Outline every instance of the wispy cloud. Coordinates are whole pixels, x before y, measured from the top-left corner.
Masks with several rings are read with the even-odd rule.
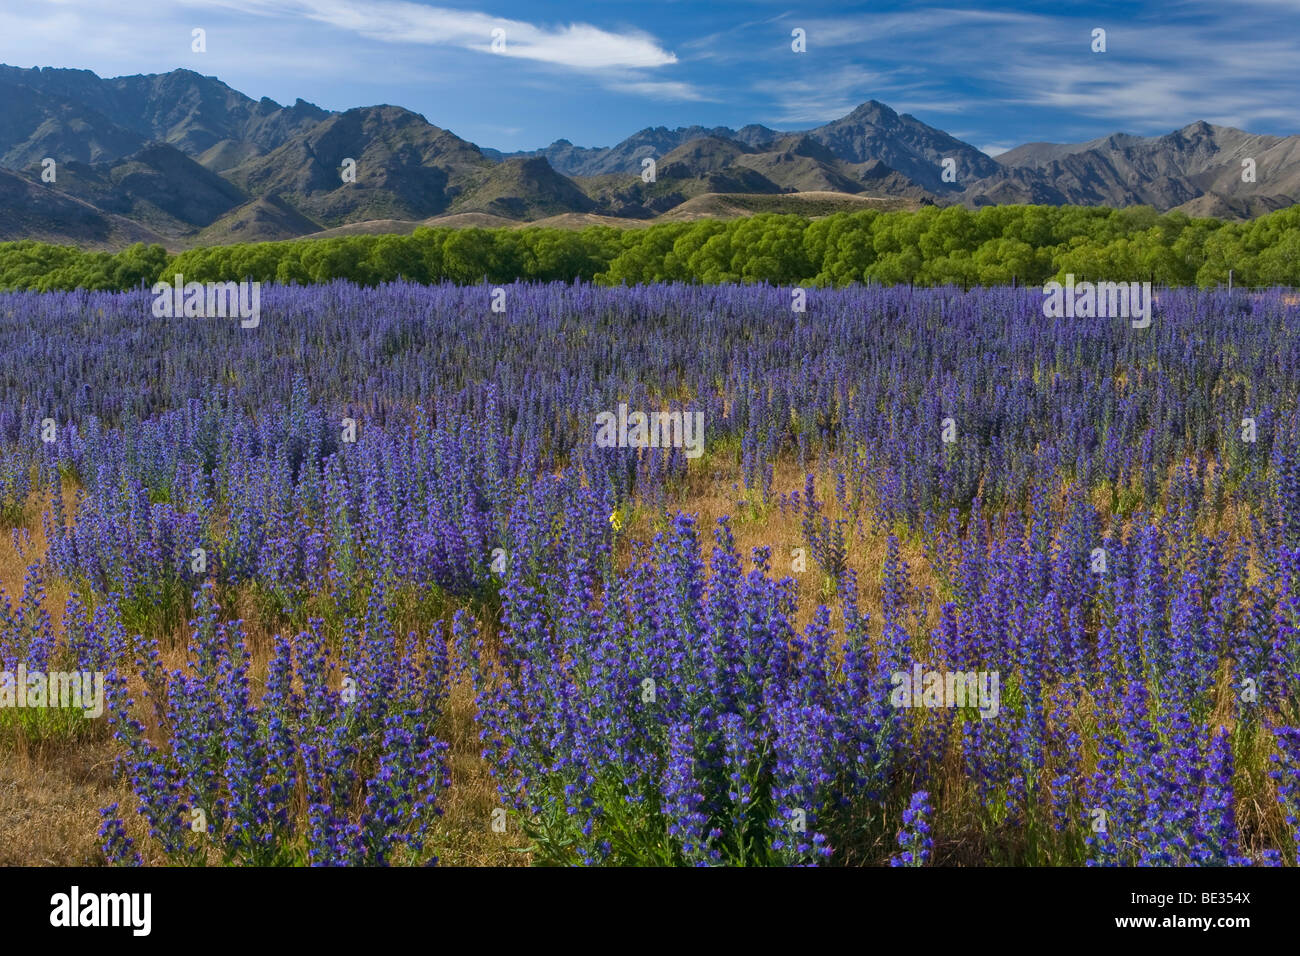
[[[772,100],[773,108],[767,111],[766,121],[786,124],[819,123],[844,115],[869,98],[884,99],[888,91],[898,92],[905,83],[900,83],[898,77],[906,75],[905,71],[883,73],[847,65],[821,75],[795,79],[780,77],[758,80],[752,85],[755,91]]]
[[[188,5],[221,8],[246,14],[280,18],[306,18],[380,42],[455,47],[583,70],[634,69],[653,68],[677,63],[677,58],[648,34],[638,30],[613,31],[582,23],[548,27],[480,12],[431,6],[403,0],[202,0],[181,0]],[[505,42],[494,46],[494,36]]]
[[[1263,35],[1229,38],[1221,32],[1212,37],[1197,29],[1164,25],[1157,27],[1128,26],[1110,37],[1108,52],[1088,59],[1009,58],[1001,81],[1010,102],[1046,107],[1082,116],[1108,119],[1140,129],[1164,128],[1198,119],[1245,127],[1262,120],[1274,121],[1294,114],[1294,86],[1300,78],[1294,44]]]
[[[1001,10],[981,10],[932,7],[889,13],[863,13],[851,16],[807,18],[792,13],[786,17],[789,23],[806,28],[808,49],[854,47],[863,48],[871,54],[888,53],[887,43],[910,37],[923,37],[949,49],[968,42],[968,34],[980,31],[1020,31],[1020,36],[1032,42],[1034,34],[1025,32],[1046,26],[1051,20],[1039,15]]]
[[[1083,14],[1071,6],[1055,12],[996,9],[955,9],[939,6],[811,18],[792,12],[782,19],[806,28],[808,48],[826,82],[791,82],[783,95],[780,83],[764,78],[754,88],[776,98],[783,118],[808,120],[872,95],[899,110],[924,114],[986,114],[1033,106],[1038,117],[1058,113],[1051,136],[1063,135],[1065,126],[1100,121],[1138,132],[1163,132],[1197,119],[1247,128],[1261,124],[1297,126],[1294,99],[1300,76],[1296,23],[1283,11],[1300,8],[1300,0],[1246,0],[1230,9],[1202,0],[1192,0],[1155,13],[1138,6],[1121,14],[1105,8]],[[1107,29],[1107,52],[1091,52],[1092,29]],[[853,83],[846,61],[860,63],[869,82]]]
[[[606,83],[609,89],[658,99],[677,101],[699,101],[713,99],[694,86],[684,82],[629,79],[625,80],[611,80]]]

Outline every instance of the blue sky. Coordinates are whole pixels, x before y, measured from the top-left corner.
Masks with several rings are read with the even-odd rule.
[[[0,63],[87,68],[105,76],[160,72],[183,66],[221,79],[242,92],[290,103],[299,96],[332,110],[387,102],[404,106],[480,145],[510,150],[543,146],[562,136],[580,145],[610,145],[646,126],[766,124],[781,129],[808,129],[874,98],[992,153],[1027,141],[1079,141],[1119,131],[1156,135],[1201,119],[1264,134],[1300,133],[1300,0],[1144,3],[792,3],[761,0],[603,0],[582,4],[549,0],[170,0],[25,0],[0,7]],[[207,52],[191,51],[191,29],[206,30]],[[1091,52],[1093,29],[1106,29],[1106,53]],[[791,32],[805,30],[807,52],[792,52]],[[505,52],[492,52],[492,32],[504,29]]]

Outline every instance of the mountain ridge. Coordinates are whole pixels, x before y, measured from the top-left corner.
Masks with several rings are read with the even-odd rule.
[[[401,106],[384,104],[331,112],[298,97],[290,106],[247,96],[218,79],[185,69],[104,79],[87,70],[0,65],[0,170],[5,171],[6,231],[104,245],[130,236],[155,237],[178,247],[196,241],[238,241],[242,237],[286,238],[369,223],[441,221],[451,224],[601,221],[639,223],[668,215],[673,210],[735,208],[736,203],[699,203],[704,196],[827,194],[975,208],[991,204],[1032,203],[1110,206],[1149,205],[1159,210],[1247,219],[1300,201],[1300,136],[1261,135],[1199,121],[1154,137],[1119,132],[1081,143],[1027,142],[993,158],[940,129],[874,99],[819,127],[781,131],[761,124],[642,128],[612,146],[578,146],[563,138],[541,149],[507,152],[479,146]],[[50,183],[42,175],[50,158],[58,173]]]

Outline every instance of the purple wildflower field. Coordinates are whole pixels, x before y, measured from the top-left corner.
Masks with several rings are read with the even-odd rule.
[[[806,311],[791,311],[791,289],[764,285],[519,285],[491,286],[266,286],[259,321],[153,317],[147,292],[0,293],[0,516],[10,540],[0,611],[0,671],[103,673],[103,718],[66,720],[56,711],[0,710],[0,731],[41,759],[107,752],[111,778],[84,791],[96,828],[84,836],[96,861],[115,864],[371,865],[488,862],[606,865],[1300,865],[1300,310],[1293,294],[1160,288],[1149,328],[1114,318],[1045,318],[1041,289],[876,287],[806,290]],[[638,439],[628,408],[664,425],[655,448]],[[691,420],[703,424],[697,445],[678,440]],[[616,441],[600,440],[609,418],[620,418]]]

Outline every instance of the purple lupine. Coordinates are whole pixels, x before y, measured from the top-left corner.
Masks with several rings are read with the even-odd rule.
[[[912,795],[908,808],[903,812],[901,829],[898,836],[898,842],[901,852],[890,860],[891,866],[904,866],[917,867],[926,865],[930,860],[933,849],[933,840],[930,821],[932,813],[928,791],[918,791]]]

